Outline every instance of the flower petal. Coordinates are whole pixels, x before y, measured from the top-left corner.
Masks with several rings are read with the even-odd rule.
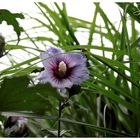
[[[70,77],[74,84],[79,84],[88,79],[89,79],[89,74],[87,68],[81,65],[80,67],[80,65],[78,66],[74,68],[73,67],[72,73]]]
[[[50,82],[52,85],[53,86],[61,89],[62,88],[63,88],[70,87],[68,88],[72,87],[73,83],[73,82],[68,79],[61,79],[63,80],[53,79],[51,77]]]
[[[41,82],[39,83],[47,83],[48,81],[48,72],[45,70],[41,72],[41,73],[35,78]]]
[[[67,53],[69,54],[64,54],[64,58],[66,63],[68,63],[68,66],[71,67],[69,68],[74,67],[78,65],[82,65],[86,66],[86,56],[85,58],[82,54],[78,53]]]
[[[50,48],[46,51],[42,53],[41,52],[40,58],[44,61],[42,62],[45,67],[46,67],[46,63],[48,62],[48,58],[56,54],[60,54],[64,52],[62,49],[58,48],[50,47],[52,48]]]

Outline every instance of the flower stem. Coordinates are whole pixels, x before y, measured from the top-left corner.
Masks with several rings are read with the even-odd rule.
[[[59,108],[58,121],[58,137],[61,137],[60,132],[61,134],[61,120],[60,122],[62,108],[61,105],[61,101],[59,99]]]
[[[101,95],[99,95],[99,97],[97,99],[97,127],[100,127],[100,120],[101,122],[100,118],[101,104]],[[100,136],[98,131],[96,134],[97,138],[98,137]]]

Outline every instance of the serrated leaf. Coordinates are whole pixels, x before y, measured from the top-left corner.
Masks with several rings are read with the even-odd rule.
[[[21,28],[16,18],[24,19],[22,18],[24,18],[23,14],[16,13],[14,14],[9,11],[5,9],[0,9],[0,24],[4,21],[6,21],[8,25],[12,25],[14,29],[15,33],[16,32],[18,39],[19,42],[21,31],[22,33],[23,29],[22,26]]]

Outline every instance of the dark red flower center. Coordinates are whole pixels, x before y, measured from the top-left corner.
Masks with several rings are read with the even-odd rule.
[[[68,68],[68,66],[64,61],[60,61],[57,66],[57,67],[54,71],[54,75],[59,79],[64,79],[70,76],[72,69],[73,68]]]

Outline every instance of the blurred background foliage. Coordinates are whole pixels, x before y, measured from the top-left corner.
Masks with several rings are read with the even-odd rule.
[[[12,39],[5,42],[3,37],[0,36],[1,45],[0,48],[1,60],[4,56],[8,58],[11,65],[6,68],[3,68],[0,72],[0,137],[57,137],[58,119],[59,96],[56,89],[47,84],[44,85],[38,84],[35,78],[43,68],[39,56],[40,52],[45,51],[48,46],[54,46],[63,48],[65,51],[78,50],[83,50],[83,53],[87,56],[88,62],[88,67],[90,75],[90,79],[78,87],[73,87],[73,89],[69,89],[69,93],[71,96],[68,100],[64,100],[65,102],[60,120],[61,122],[61,136],[64,137],[139,137],[140,131],[140,79],[140,60],[140,45],[139,30],[137,30],[135,25],[140,23],[140,3],[116,3],[121,16],[120,25],[117,29],[112,22],[100,6],[100,3],[92,3],[95,5],[95,9],[92,22],[87,21],[73,17],[68,16],[67,9],[65,3],[60,4],[56,3],[53,3],[54,9],[50,8],[47,4],[39,2],[34,4],[39,8],[41,19],[30,15],[29,13],[15,14],[7,10],[0,10],[0,23],[5,20],[8,25],[12,25],[17,35],[17,39]],[[28,30],[24,30],[17,20],[17,18],[33,20],[39,25],[37,26],[32,25],[32,28]],[[80,33],[88,33],[87,45],[82,44],[75,34]],[[13,53],[26,53],[28,57],[23,61],[19,63]],[[94,36],[95,34],[99,36],[99,44],[94,46]],[[103,22],[102,26],[97,23],[97,19],[99,16]],[[21,116],[27,119],[27,123],[19,121]],[[25,45],[27,41],[31,43],[33,47]],[[30,30],[36,31],[36,35],[31,34]],[[45,34],[39,34],[38,31],[47,33]],[[128,28],[131,28],[131,35],[128,31]],[[106,45],[106,40],[109,42],[110,46]],[[1,62],[0,66],[4,65],[5,62]],[[19,116],[16,118],[10,118],[14,116]],[[24,34],[23,37],[19,35]]]

